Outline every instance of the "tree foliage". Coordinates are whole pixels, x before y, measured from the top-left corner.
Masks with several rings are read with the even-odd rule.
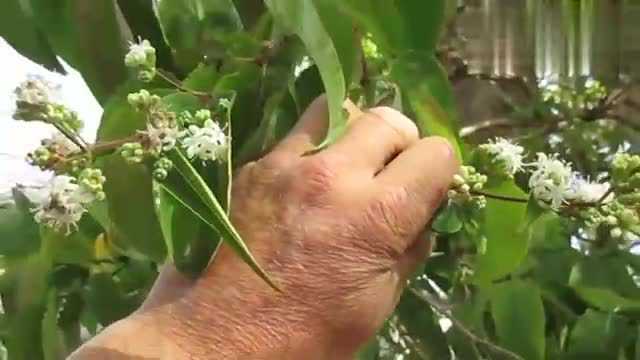
[[[50,69],[61,71],[60,58],[79,70],[104,109],[96,144],[87,144],[77,136],[74,114],[59,108],[18,105],[21,119],[31,116],[52,124],[80,150],[52,163],[50,143],[32,154],[31,162],[57,172],[75,174],[69,186],[75,188],[96,179],[75,169],[90,166],[105,175],[74,229],[50,229],[34,211],[37,203],[23,187],[14,190],[14,201],[0,206],[0,294],[4,308],[0,318],[0,338],[11,360],[60,359],[103,328],[134,311],[147,294],[161,264],[172,260],[181,271],[197,277],[221,241],[227,242],[266,281],[277,287],[255,260],[227,217],[232,169],[260,156],[287,133],[312,99],[324,92],[329,99],[330,129],[319,149],[339,138],[347,122],[341,105],[347,97],[362,107],[385,105],[396,107],[414,119],[423,136],[438,135],[449,139],[466,165],[431,228],[438,245],[431,259],[410,283],[397,308],[376,337],[358,354],[359,359],[539,359],[639,359],[640,291],[638,287],[639,257],[630,251],[638,237],[640,158],[616,153],[616,145],[636,141],[601,114],[618,96],[590,82],[577,89],[548,88],[534,94],[532,104],[514,111],[513,127],[520,127],[523,116],[567,141],[550,143],[530,128],[520,139],[528,154],[497,140],[478,147],[480,141],[461,132],[442,43],[444,25],[450,20],[446,0],[268,0],[262,1],[202,0],[94,0],[9,0],[0,17],[0,35],[19,52]],[[190,149],[161,144],[153,159],[145,157],[139,137],[159,115],[165,121],[189,124],[188,132],[216,126],[230,142],[215,162],[191,161]],[[573,178],[555,179],[568,164],[554,157],[539,159],[531,172],[521,158],[539,151],[558,153],[588,175],[609,185],[603,197],[586,201],[586,195],[570,193],[585,184]],[[599,139],[607,151],[584,147],[584,135]],[[569,186],[556,204],[549,186]],[[127,42],[133,42],[136,54],[127,53]],[[550,163],[557,172],[540,173]]]

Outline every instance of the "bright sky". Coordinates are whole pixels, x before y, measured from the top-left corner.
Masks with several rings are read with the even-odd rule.
[[[102,109],[93,97],[80,75],[68,66],[68,72],[66,76],[51,72],[23,57],[10,47],[1,37],[0,40],[0,194],[5,193],[17,183],[28,185],[40,183],[48,179],[49,175],[30,165],[24,160],[27,153],[37,147],[42,139],[48,137],[54,129],[47,124],[18,121],[12,119],[14,104],[13,90],[30,74],[40,75],[51,82],[61,86],[61,97],[64,104],[77,111],[84,122],[83,136],[90,140],[94,139]]]

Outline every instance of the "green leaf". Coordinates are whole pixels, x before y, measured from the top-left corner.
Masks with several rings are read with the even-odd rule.
[[[68,355],[65,346],[64,341],[59,330],[58,323],[58,306],[57,293],[55,289],[48,290],[46,310],[42,322],[42,343],[44,358],[46,360],[56,360],[61,359]]]
[[[182,69],[189,70],[197,65],[205,55],[212,59],[220,58],[225,52],[225,47],[220,42],[242,30],[242,23],[231,0],[164,0],[158,3],[157,12],[160,23],[165,39],[174,51],[175,60]]]
[[[404,35],[407,44],[410,44],[409,49],[414,50],[421,51],[425,53],[433,53],[439,40],[444,25],[445,17],[445,11],[448,0],[433,0],[429,1],[417,0],[401,0],[395,2],[404,24]]]
[[[391,75],[398,83],[402,92],[406,97],[411,109],[415,115],[415,121],[422,135],[435,135],[444,137],[451,143],[457,155],[461,160],[462,152],[458,132],[458,125],[453,92],[445,71],[433,55],[425,58],[419,57],[410,54],[399,60],[393,69]]]
[[[355,31],[355,25],[353,20],[338,3],[342,2],[338,0],[313,0],[325,29],[329,34],[335,47],[342,69],[347,90],[357,70],[361,66],[360,59],[358,38]]]
[[[446,2],[442,0],[430,1],[411,0],[395,1],[383,1],[353,0],[340,4],[359,21],[365,30],[371,33],[373,39],[387,59],[393,59],[391,77],[400,87],[402,93],[406,98],[409,106],[406,110],[411,111],[422,135],[436,135],[446,137],[451,143],[460,159],[462,151],[458,135],[458,126],[452,89],[446,73],[435,57],[435,45],[441,31],[445,15],[444,8]]]
[[[492,290],[491,299],[491,308],[496,330],[500,345],[515,352],[528,360],[544,359],[545,349],[545,314],[539,290],[535,285],[513,280],[495,286]]]
[[[38,250],[40,246],[40,237],[39,228],[28,208],[21,208],[15,203],[4,208],[0,208],[0,255],[8,257],[18,257],[25,256]]]
[[[183,86],[189,89],[197,91],[210,92],[214,89],[216,83],[220,75],[214,66],[201,63],[187,76],[183,82]]]
[[[17,0],[6,0],[3,4],[3,10],[0,14],[0,36],[6,40],[13,48],[23,55],[51,70],[57,71],[64,74],[65,70],[58,60],[47,40],[46,36],[38,27],[34,19],[29,3],[25,1]]]
[[[339,137],[346,127],[346,119],[344,115],[342,106],[345,99],[347,86],[344,73],[336,45],[325,25],[317,6],[313,0],[290,1],[286,0],[264,0],[276,20],[298,36],[306,46],[310,56],[318,67],[322,79],[326,90],[329,109],[330,124],[326,138],[318,147],[323,147],[333,142]]]
[[[127,164],[118,153],[101,158],[101,167],[107,179],[104,185],[111,224],[108,231],[116,246],[129,252],[129,255],[144,254],[159,262],[164,260],[166,253],[159,223],[154,211],[151,174],[144,166]],[[105,107],[98,134],[98,141],[109,141],[122,139],[135,134],[136,131],[144,128],[146,123],[144,116],[133,109],[126,101],[126,96],[131,88],[124,87]]]
[[[522,226],[526,213],[526,204],[495,199],[487,198],[486,215],[482,227],[483,233],[487,240],[486,252],[477,256],[475,271],[475,278],[476,282],[484,284],[507,275],[518,267],[527,254],[528,245],[526,235],[523,231]],[[489,193],[508,196],[524,197],[524,192],[511,180],[485,190]]]
[[[470,331],[477,336],[485,339],[484,315],[488,305],[488,298],[486,293],[480,291],[473,294],[470,298],[466,298],[462,301],[454,302],[456,304],[452,310],[452,315],[466,327]],[[452,327],[446,334],[450,344],[456,355],[456,358],[463,359],[482,359],[474,343],[470,340],[468,336],[457,327]]]
[[[456,233],[462,229],[463,223],[459,216],[458,211],[456,205],[450,202],[443,208],[437,214],[435,219],[432,224],[432,229],[439,233],[448,234]]]
[[[89,87],[99,102],[104,103],[127,78],[127,74],[123,59],[126,52],[126,35],[129,30],[123,22],[117,19],[119,11],[116,4],[113,0],[98,0],[89,2],[82,0],[31,0],[35,19],[46,35],[55,52],[60,55],[70,64],[82,74]]]
[[[36,253],[16,264],[12,271],[15,275],[11,288],[2,292],[2,302],[7,321],[11,330],[7,336],[3,338],[3,342],[8,351],[10,360],[30,360],[43,359],[42,336],[42,320],[46,309],[47,277],[51,268],[51,264],[46,254]]]
[[[534,222],[544,215],[550,212],[549,211],[540,206],[539,202],[533,196],[529,196],[529,199],[527,204],[526,215],[525,226],[532,226]]]
[[[401,298],[396,311],[399,320],[407,330],[414,342],[414,346],[422,358],[431,359],[445,359],[449,357],[449,349],[447,340],[439,324],[438,318],[433,311],[430,306],[420,299],[417,295],[410,291],[405,291]]]
[[[605,256],[601,257],[593,256],[585,257],[575,265],[571,271],[569,282],[570,286],[585,300],[593,306],[605,310],[636,309],[640,309],[640,290],[627,270],[627,263],[623,257],[615,256]]]
[[[202,251],[198,248],[199,242],[206,242],[211,243],[211,239],[207,239],[202,236],[202,222],[190,209],[186,207],[172,195],[163,187],[158,187],[156,191],[158,195],[158,200],[156,209],[165,241],[169,257],[178,270],[182,272],[193,276],[199,274],[208,263],[212,251]],[[214,244],[213,249],[218,244]]]
[[[202,201],[208,210],[206,221],[219,235],[225,243],[229,246],[264,280],[275,289],[278,289],[275,284],[257,262],[235,228],[234,228],[224,210],[205,182],[182,153],[176,150],[172,150],[167,157],[173,162],[175,169],[192,190],[196,193],[200,201]]]
[[[378,339],[374,336],[373,338],[358,351],[353,360],[374,360],[378,359],[379,345]]]
[[[612,314],[603,313],[588,309],[578,320],[572,330],[568,340],[567,359],[572,360],[595,359],[604,359],[617,358],[617,354],[626,343],[632,341],[634,334],[633,329],[623,317]]]
[[[135,296],[125,294],[116,282],[110,273],[102,272],[92,274],[89,280],[85,296],[88,306],[92,313],[103,326],[107,326],[112,323],[125,317],[135,310],[139,305]]]

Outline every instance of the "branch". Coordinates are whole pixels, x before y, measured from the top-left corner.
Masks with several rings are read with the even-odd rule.
[[[207,99],[212,96],[204,92],[198,91],[184,87],[184,86],[179,80],[173,79],[167,72],[166,74],[164,70],[157,68],[156,72],[158,76],[178,89],[184,92],[186,92],[198,97],[206,97]]]
[[[481,344],[485,346],[494,353],[505,356],[511,359],[520,360],[526,360],[519,355],[511,351],[493,343],[487,339],[486,339],[475,334],[469,329],[462,322],[456,318],[448,311],[442,308],[441,304],[433,299],[429,296],[423,294],[413,287],[408,289],[418,298],[434,309],[442,315],[447,317],[451,321],[452,325],[458,329],[462,334],[475,344]]]
[[[481,191],[470,191],[471,194],[475,195],[479,195],[498,200],[508,201],[522,203],[527,203],[529,200],[525,198],[514,197],[505,195],[494,194],[488,193]]]

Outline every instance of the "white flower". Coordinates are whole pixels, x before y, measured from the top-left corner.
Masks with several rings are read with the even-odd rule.
[[[557,158],[557,153],[549,157],[543,153],[538,153],[536,162],[530,165],[535,168],[529,180],[529,185],[534,197],[538,200],[549,204],[552,209],[556,210],[571,197],[572,189],[572,180],[574,175],[570,165]]]
[[[230,99],[224,98],[220,98],[218,103],[221,107],[228,111],[231,108],[232,104]]]
[[[601,183],[591,182],[575,174],[574,175],[571,181],[571,190],[569,191],[568,198],[581,203],[596,203],[608,192],[611,184],[605,183]],[[606,202],[613,200],[613,194],[602,200]]]
[[[94,196],[85,189],[77,184],[75,178],[64,175],[59,175],[52,178],[47,187],[41,190],[40,194],[31,199],[37,199],[37,206],[33,209],[35,221],[51,227],[57,230],[65,229],[68,234],[72,228],[77,228],[77,224],[86,210],[84,206],[94,200]]]
[[[141,40],[140,38],[138,42],[131,42],[129,48],[129,52],[125,56],[125,63],[127,67],[155,66],[155,49],[148,40]]]
[[[202,161],[210,160],[214,161],[223,158],[227,145],[227,137],[219,125],[211,120],[204,121],[204,126],[200,127],[193,125],[189,126],[187,131],[184,134],[183,145],[186,149],[187,155],[190,159],[198,156]]]
[[[163,126],[157,127],[148,122],[146,131],[141,131],[142,134],[145,135],[149,143],[148,146],[151,151],[157,154],[163,151],[168,151],[174,148],[181,133],[176,126]]]
[[[34,75],[27,77],[29,78],[18,86],[14,91],[16,97],[16,101],[31,104],[36,104],[40,105],[52,102],[58,98],[58,94],[59,88],[39,76]]]
[[[494,156],[494,161],[503,164],[508,175],[512,176],[517,172],[521,170],[523,166],[523,160],[524,148],[515,144],[508,140],[503,138],[496,138],[495,140],[491,140],[488,144],[481,145],[488,153]]]

